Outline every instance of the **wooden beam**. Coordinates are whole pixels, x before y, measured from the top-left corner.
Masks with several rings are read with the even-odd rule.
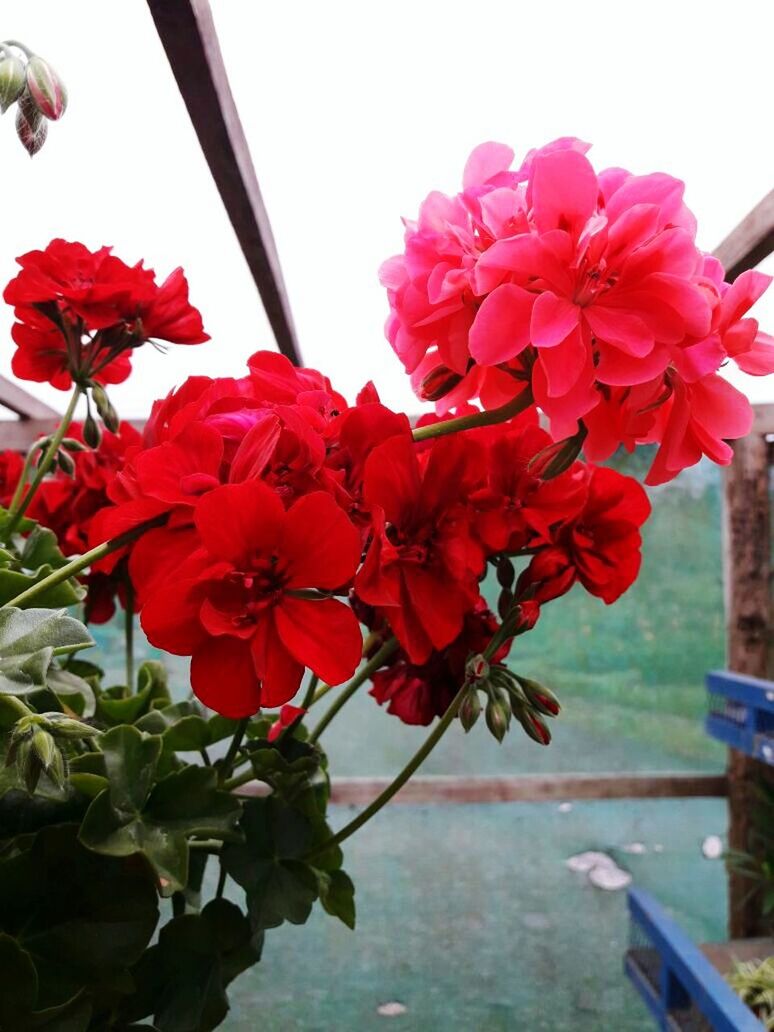
[[[669,773],[663,774],[623,775],[611,774],[570,774],[515,776],[418,776],[410,780],[395,797],[393,801],[413,804],[519,802],[557,802],[573,800],[589,800],[712,797],[723,797],[726,793],[726,778],[720,775]],[[391,778],[333,778],[330,802],[342,805],[365,806],[387,787]],[[248,795],[265,795],[269,789],[262,782],[250,782],[239,791]]]
[[[774,251],[774,189],[731,231],[713,253],[725,267],[727,281],[732,282],[743,272],[756,266]]]
[[[726,596],[727,645],[727,668],[733,671],[767,679],[771,670],[770,654],[771,642],[770,553],[771,549],[768,445],[764,434],[755,433],[734,443],[734,459],[726,471],[724,509],[724,576]],[[773,769],[736,750],[729,750],[728,773],[729,816],[728,843],[730,849],[746,852],[750,849],[751,815],[756,802],[756,789],[762,780],[772,780]],[[729,927],[731,938],[742,938],[757,934],[761,928],[761,907],[759,895],[751,890],[751,882],[732,870],[729,875]]]
[[[4,377],[0,376],[0,405],[18,416],[21,420],[50,419],[58,419],[60,414],[50,406],[34,397],[21,387]]]
[[[298,365],[301,361],[292,316],[275,243],[247,143],[231,91],[208,0],[148,0],[149,8],[198,138],[260,295],[280,351]]]
[[[42,436],[51,434],[59,424],[61,416],[55,413],[51,418],[36,418],[25,420],[0,420],[0,449],[10,449],[20,451],[26,451],[33,442]],[[126,421],[132,424],[137,430],[142,431],[146,420],[131,419]]]

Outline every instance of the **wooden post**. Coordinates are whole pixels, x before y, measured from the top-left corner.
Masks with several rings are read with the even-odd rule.
[[[734,443],[734,459],[726,474],[724,517],[724,553],[727,631],[727,665],[730,670],[762,678],[770,677],[769,644],[771,623],[770,556],[769,450],[764,432],[753,432],[749,437]],[[750,812],[755,804],[755,785],[772,776],[772,768],[732,749],[728,759],[729,849],[749,851]],[[760,901],[750,893],[751,883],[734,872],[729,873],[729,930],[731,938],[746,938],[760,933]]]

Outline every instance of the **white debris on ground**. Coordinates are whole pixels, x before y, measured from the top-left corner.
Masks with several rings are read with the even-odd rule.
[[[643,842],[633,842],[632,843],[626,844],[621,847],[622,851],[628,854],[637,855],[641,855],[647,853],[647,848]]]
[[[701,848],[703,856],[707,859],[712,860],[718,859],[723,856],[724,849],[722,839],[717,835],[709,835],[703,840]]]
[[[573,807],[571,802],[563,802],[559,804],[557,808],[559,813],[566,813],[571,812]]]
[[[381,1016],[392,1017],[401,1016],[407,1012],[407,1007],[403,1004],[397,1001],[392,1001],[379,1005],[377,1008],[377,1013]]]
[[[586,874],[589,882],[596,887],[608,891],[617,891],[629,885],[632,880],[631,874],[620,867],[610,855],[597,851],[587,851],[571,857],[566,860],[566,865],[570,870],[580,873]]]

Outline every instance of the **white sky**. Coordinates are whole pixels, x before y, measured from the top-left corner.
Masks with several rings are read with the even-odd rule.
[[[699,246],[711,250],[772,187],[774,155],[771,130],[773,5],[765,0],[599,2],[492,0],[393,0],[386,2],[211,0],[222,48],[276,237],[305,362],[323,369],[350,398],[368,377],[375,380],[387,404],[417,410],[406,379],[382,334],[387,302],[377,280],[378,264],[401,247],[400,215],[412,216],[430,189],[457,190],[468,150],[486,138],[508,142],[520,154],[560,135],[576,135],[595,143],[590,156],[598,169],[614,163],[638,172],[665,170],[687,181],[687,200],[699,218]],[[128,263],[143,257],[162,276],[181,263],[213,341],[194,348],[171,347],[166,357],[147,347],[136,355],[134,377],[110,393],[123,416],[142,416],[153,400],[192,373],[239,374],[252,351],[273,345],[272,335],[143,0],[4,0],[0,35],[22,40],[57,67],[70,90],[70,109],[32,162],[15,138],[12,113],[0,122],[4,198],[0,236],[0,282],[14,275],[14,257],[59,235],[96,247],[107,242]],[[9,376],[11,310],[0,309],[0,371]],[[754,400],[774,400],[774,377],[759,381],[735,377]],[[754,313],[774,333],[774,288]],[[45,386],[24,384],[33,393],[62,408],[65,395]]]

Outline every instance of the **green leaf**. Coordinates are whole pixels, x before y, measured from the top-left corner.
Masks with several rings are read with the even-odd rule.
[[[54,655],[64,655],[92,646],[94,642],[84,625],[61,610],[38,608],[23,610],[15,608],[0,609],[0,659],[28,657],[52,647]]]
[[[127,1010],[129,1020],[136,1020],[152,1013],[159,1032],[209,1032],[221,1024],[229,1010],[226,988],[233,979],[260,959],[262,939],[254,934],[249,921],[235,905],[223,899],[214,899],[200,913],[177,916],[161,929],[158,943],[147,952],[133,973],[139,991]]]
[[[94,798],[83,820],[80,835],[82,843],[96,852],[114,856],[129,856],[140,851],[154,867],[163,896],[183,890],[188,880],[189,836],[226,839],[237,837],[235,827],[241,811],[240,803],[233,795],[218,789],[214,769],[190,765],[169,774],[154,785],[162,741],[159,736],[148,736],[132,726],[112,728],[100,738],[109,788]]]
[[[243,804],[243,815],[240,824],[245,842],[225,845],[221,854],[227,873],[245,889],[248,911],[257,929],[276,928],[286,920],[296,924],[305,923],[318,893],[317,876],[310,866],[300,860],[314,839],[314,827],[302,813],[272,797],[245,800]]]
[[[25,849],[0,861],[0,942],[9,939],[31,959],[37,979],[37,993],[32,1003],[36,1013],[23,1023],[0,1023],[3,1029],[47,1028],[80,1030],[89,1026],[84,1020],[91,1001],[130,992],[129,969],[136,964],[148,944],[158,919],[158,902],[150,870],[133,859],[115,859],[90,853],[77,842],[77,825],[62,825],[42,829]],[[29,977],[12,968],[5,953],[0,961],[0,1009],[18,984],[24,988],[25,1006],[30,1003]]]
[[[155,707],[167,705],[170,701],[166,670],[159,661],[146,661],[139,667],[137,679],[137,692],[132,692],[125,686],[116,686],[101,693],[97,705],[97,716],[106,723],[112,725],[133,724]]]
[[[78,716],[87,718],[94,715],[96,703],[94,690],[87,680],[68,669],[64,669],[53,663],[48,670],[46,679],[47,687],[54,692],[59,700]]]
[[[30,954],[20,946],[16,940],[3,932],[0,936],[0,1028],[12,1030],[22,1028],[36,1004],[38,992],[38,982],[36,969]]]
[[[318,872],[320,900],[326,912],[338,918],[351,929],[355,929],[355,917],[354,886],[348,875],[340,869],[329,873],[322,871]]]
[[[306,785],[321,766],[322,754],[318,748],[292,736],[285,736],[278,742],[272,743],[264,739],[249,741],[244,747],[257,779],[268,784],[280,793],[289,797],[302,786]]]
[[[6,605],[23,592],[46,577],[53,572],[51,567],[43,566],[33,575],[5,568],[0,569],[0,605]],[[36,607],[58,608],[74,605],[82,600],[86,591],[72,579],[42,590],[30,603]],[[28,607],[23,603],[22,608]]]

